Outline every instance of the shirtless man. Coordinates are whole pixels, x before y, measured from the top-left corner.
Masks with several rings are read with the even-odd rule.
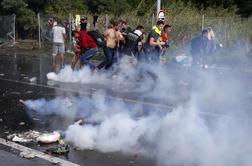
[[[118,47],[120,39],[121,40],[123,40],[123,36],[122,35],[118,30],[118,24],[117,22],[113,22],[112,25],[112,27],[108,29],[104,32],[104,36],[106,40],[106,47],[104,49],[105,56],[105,60],[100,64],[98,65],[98,69],[105,67],[105,69],[107,69],[111,67],[115,61],[116,57],[116,48]]]

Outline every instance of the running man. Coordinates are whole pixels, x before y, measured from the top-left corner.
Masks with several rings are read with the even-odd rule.
[[[104,49],[105,56],[105,60],[101,63],[98,65],[98,69],[105,67],[105,69],[109,69],[113,64],[116,60],[116,50],[119,44],[119,41],[123,39],[123,36],[118,31],[118,22],[113,22],[112,25],[112,27],[108,29],[104,32],[104,36],[106,40],[106,47]]]
[[[156,63],[160,61],[160,55],[162,48],[163,45],[165,45],[165,42],[160,41],[161,34],[164,27],[164,22],[159,20],[157,23],[157,25],[153,27],[152,31],[148,34],[147,40],[144,47],[145,53],[149,61],[152,62]]]
[[[88,65],[92,71],[97,67],[89,60],[91,60],[93,56],[95,56],[98,51],[98,49],[97,45],[94,40],[86,31],[82,30],[79,33],[80,41],[79,45],[81,48],[81,55],[80,59],[81,63],[81,68],[84,65]]]

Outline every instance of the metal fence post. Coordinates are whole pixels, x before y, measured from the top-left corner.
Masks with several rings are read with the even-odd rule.
[[[202,25],[201,30],[205,29],[204,28],[205,21],[205,17],[206,16],[202,15]]]
[[[13,36],[14,46],[16,43],[16,39],[15,41],[16,35],[16,16],[17,15],[13,14],[14,18],[13,29]]]
[[[105,24],[105,28],[108,29],[109,21],[108,15],[106,13],[105,21],[106,19]]]
[[[72,51],[72,38],[71,34],[72,30],[72,15],[70,12],[69,17],[69,52]]]
[[[38,38],[39,42],[38,40],[39,45],[39,49],[41,49],[41,30],[40,19],[40,15],[38,12],[37,16],[38,22],[38,36],[39,40]]]
[[[151,23],[152,26],[151,29],[153,28],[155,20],[155,16],[156,15],[152,14]]]
[[[156,16],[158,17],[159,12],[161,7],[161,0],[157,0],[157,7]]]

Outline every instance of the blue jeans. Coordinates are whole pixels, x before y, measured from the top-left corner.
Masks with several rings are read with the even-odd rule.
[[[80,61],[84,64],[89,66],[91,70],[94,70],[95,69],[95,65],[92,63],[90,61],[93,56],[96,55],[97,51],[98,53],[98,48],[96,47],[97,48],[92,48],[88,49],[83,53],[81,54]]]

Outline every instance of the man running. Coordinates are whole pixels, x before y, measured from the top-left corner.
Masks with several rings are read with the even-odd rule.
[[[148,58],[149,61],[151,62],[155,62],[155,63],[160,61],[160,54],[162,49],[162,45],[165,45],[165,42],[160,41],[161,33],[164,27],[164,22],[160,20],[157,23],[157,25],[153,27],[152,31],[149,34],[147,38],[147,40],[144,47],[145,53]]]
[[[84,65],[88,65],[92,71],[96,68],[94,64],[90,61],[95,54],[96,56],[96,52],[97,54],[98,49],[97,45],[94,40],[90,35],[88,35],[86,31],[82,30],[79,33],[80,38],[80,42],[79,44],[81,48],[81,55],[80,59],[81,63],[81,68]]]
[[[112,25],[112,27],[108,29],[104,32],[104,36],[106,40],[106,47],[104,49],[105,56],[105,60],[101,63],[98,65],[98,69],[105,67],[105,69],[109,69],[113,64],[116,60],[116,48],[118,47],[119,43],[119,41],[123,39],[123,36],[118,31],[118,22],[113,22]]]

